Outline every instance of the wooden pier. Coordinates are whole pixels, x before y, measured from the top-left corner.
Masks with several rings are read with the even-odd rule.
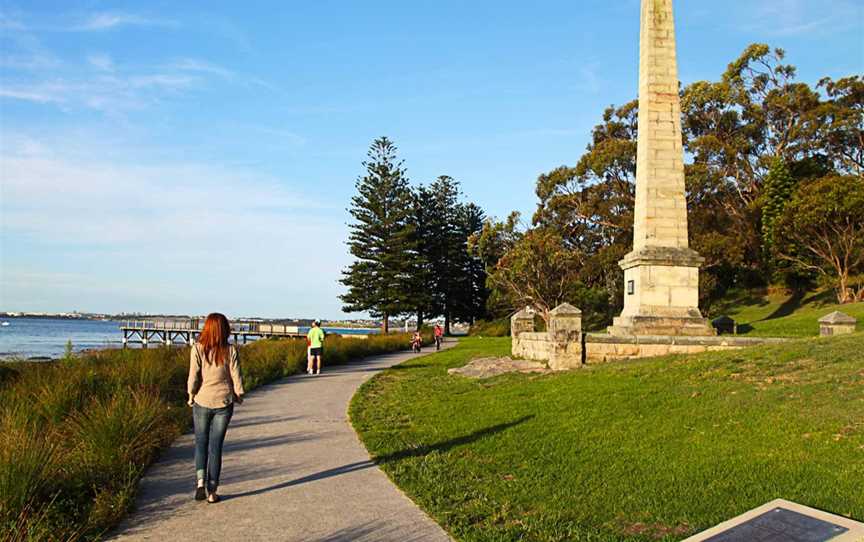
[[[191,319],[153,320],[130,320],[121,322],[119,327],[123,333],[123,346],[125,347],[130,343],[139,343],[145,348],[152,343],[167,345],[180,344],[192,345],[202,330],[204,323],[203,319],[195,318]],[[235,344],[246,343],[250,337],[255,338],[290,338],[305,337],[305,332],[301,332],[299,326],[254,322],[231,322],[231,332]]]

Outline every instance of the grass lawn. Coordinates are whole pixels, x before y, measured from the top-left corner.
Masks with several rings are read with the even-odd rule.
[[[834,311],[841,311],[858,319],[857,331],[864,331],[864,303],[838,305],[832,291],[812,292],[799,296],[780,294],[755,294],[751,292],[739,292],[735,295],[728,296],[724,303],[711,307],[712,318],[726,313],[739,323],[739,333],[754,336],[775,336],[784,337],[815,336],[819,334],[818,319]]]
[[[454,349],[411,361],[383,373],[366,383],[351,403],[351,418],[364,443],[390,477],[459,541],[679,540],[773,499],[781,497],[864,521],[864,333],[839,338],[801,340],[784,345],[684,357],[676,356],[593,366],[587,369],[547,375],[508,375],[480,382],[446,374],[446,368],[462,366],[475,357],[509,354],[510,339],[466,338]]]

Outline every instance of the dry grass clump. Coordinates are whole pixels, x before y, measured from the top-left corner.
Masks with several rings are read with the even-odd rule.
[[[191,424],[191,414],[185,403],[189,348],[156,348],[145,350],[107,350],[88,353],[78,358],[51,363],[0,363],[0,542],[96,539],[120,520],[133,503],[138,480],[155,455]],[[305,340],[262,340],[241,348],[241,362],[247,391],[267,382],[302,371],[307,361]],[[405,334],[354,339],[327,338],[325,364],[347,363],[365,356],[408,348],[409,339]]]

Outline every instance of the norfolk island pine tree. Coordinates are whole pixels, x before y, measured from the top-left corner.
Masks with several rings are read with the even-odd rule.
[[[403,164],[397,157],[397,148],[387,137],[381,137],[374,141],[363,164],[367,173],[356,181],[357,194],[353,197],[349,212],[355,221],[350,226],[349,249],[355,260],[343,273],[342,283],[349,291],[339,297],[345,303],[343,310],[350,312],[368,311],[373,317],[382,318],[382,332],[389,332],[389,318],[411,312],[416,308],[415,289],[412,284],[412,271],[416,268],[418,255],[416,237],[411,219],[412,209],[412,193]]]

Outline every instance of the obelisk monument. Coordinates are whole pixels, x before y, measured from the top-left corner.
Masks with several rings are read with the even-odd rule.
[[[714,335],[714,330],[698,309],[698,270],[704,259],[689,247],[677,61],[672,0],[641,0],[641,15],[637,168],[633,250],[619,262],[625,276],[624,309],[608,330],[615,335]]]

